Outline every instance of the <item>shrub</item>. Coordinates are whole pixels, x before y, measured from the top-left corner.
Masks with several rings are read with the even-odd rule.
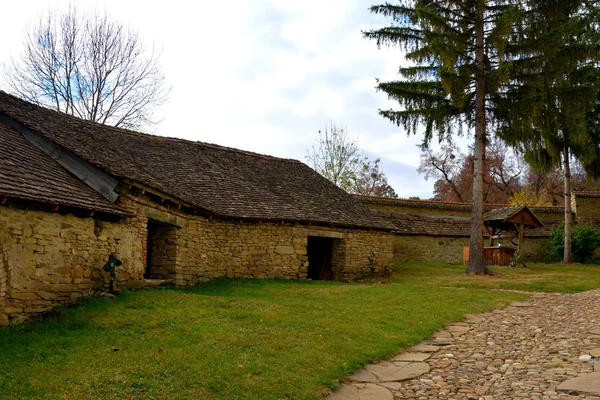
[[[592,257],[594,252],[600,245],[600,232],[592,223],[579,223],[573,226],[572,233],[572,248],[574,261],[583,263],[587,261]],[[553,229],[550,236],[550,249],[558,261],[563,258],[564,250],[564,223]]]

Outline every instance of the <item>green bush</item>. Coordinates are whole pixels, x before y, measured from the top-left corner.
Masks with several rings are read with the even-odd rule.
[[[572,233],[572,249],[574,261],[583,263],[587,261],[592,257],[594,252],[600,245],[600,232],[592,223],[580,223],[573,226]],[[553,229],[551,233],[549,245],[550,249],[549,260],[555,259],[559,260],[563,259],[564,251],[564,223]]]

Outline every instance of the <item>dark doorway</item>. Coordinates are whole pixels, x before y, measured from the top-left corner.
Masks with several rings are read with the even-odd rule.
[[[174,277],[177,252],[177,228],[172,225],[151,219],[148,219],[147,234],[147,245],[146,264],[144,278],[149,279],[168,279]]]
[[[314,237],[308,236],[307,251],[309,264],[307,278],[314,280],[332,280],[332,252],[334,240],[335,239],[323,237]]]

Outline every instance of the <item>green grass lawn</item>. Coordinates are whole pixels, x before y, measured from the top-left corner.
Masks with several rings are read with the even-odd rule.
[[[333,282],[318,282],[251,280],[220,280],[189,289],[143,290],[125,293],[117,299],[92,299],[32,324],[0,329],[0,399],[320,399],[347,374],[370,361],[381,359],[427,337],[445,324],[462,319],[466,313],[476,313],[500,307],[525,296],[518,293],[487,290],[497,288],[571,292],[600,287],[600,266],[567,267],[534,265],[527,269],[497,269],[494,277],[465,277],[463,267],[426,263],[398,264],[391,284],[345,284]]]
[[[543,292],[550,292],[573,293],[600,288],[600,264],[575,264],[566,266],[561,264],[527,264],[527,268],[491,267],[493,276],[469,276],[463,273],[466,268],[462,266],[423,262],[411,262],[397,265],[394,269],[394,281],[407,283],[422,284],[426,286],[445,287],[459,287],[473,289],[502,289]]]

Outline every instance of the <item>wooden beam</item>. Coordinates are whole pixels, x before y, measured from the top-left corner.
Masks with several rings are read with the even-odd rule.
[[[28,128],[18,121],[4,113],[0,112],[0,120],[5,122],[18,131],[31,143],[53,159],[62,166],[106,199],[114,203],[118,199],[118,194],[114,191],[119,182],[116,178],[70,151],[57,144],[45,136],[33,130]]]
[[[515,227],[517,231],[518,235],[517,247],[517,251],[522,255],[522,248],[523,250],[525,224],[515,224]]]
[[[495,234],[495,228],[491,228],[486,226],[485,228],[488,232],[490,236],[489,241],[489,246],[491,247],[493,244],[493,237]]]
[[[214,214],[210,210],[197,206],[156,190],[141,183],[128,179],[124,179],[124,182],[132,187],[131,191],[132,193],[137,192],[151,196],[151,200],[161,204],[164,202],[170,202],[169,207],[177,206],[177,209],[185,210],[185,212],[190,214],[207,216]]]

